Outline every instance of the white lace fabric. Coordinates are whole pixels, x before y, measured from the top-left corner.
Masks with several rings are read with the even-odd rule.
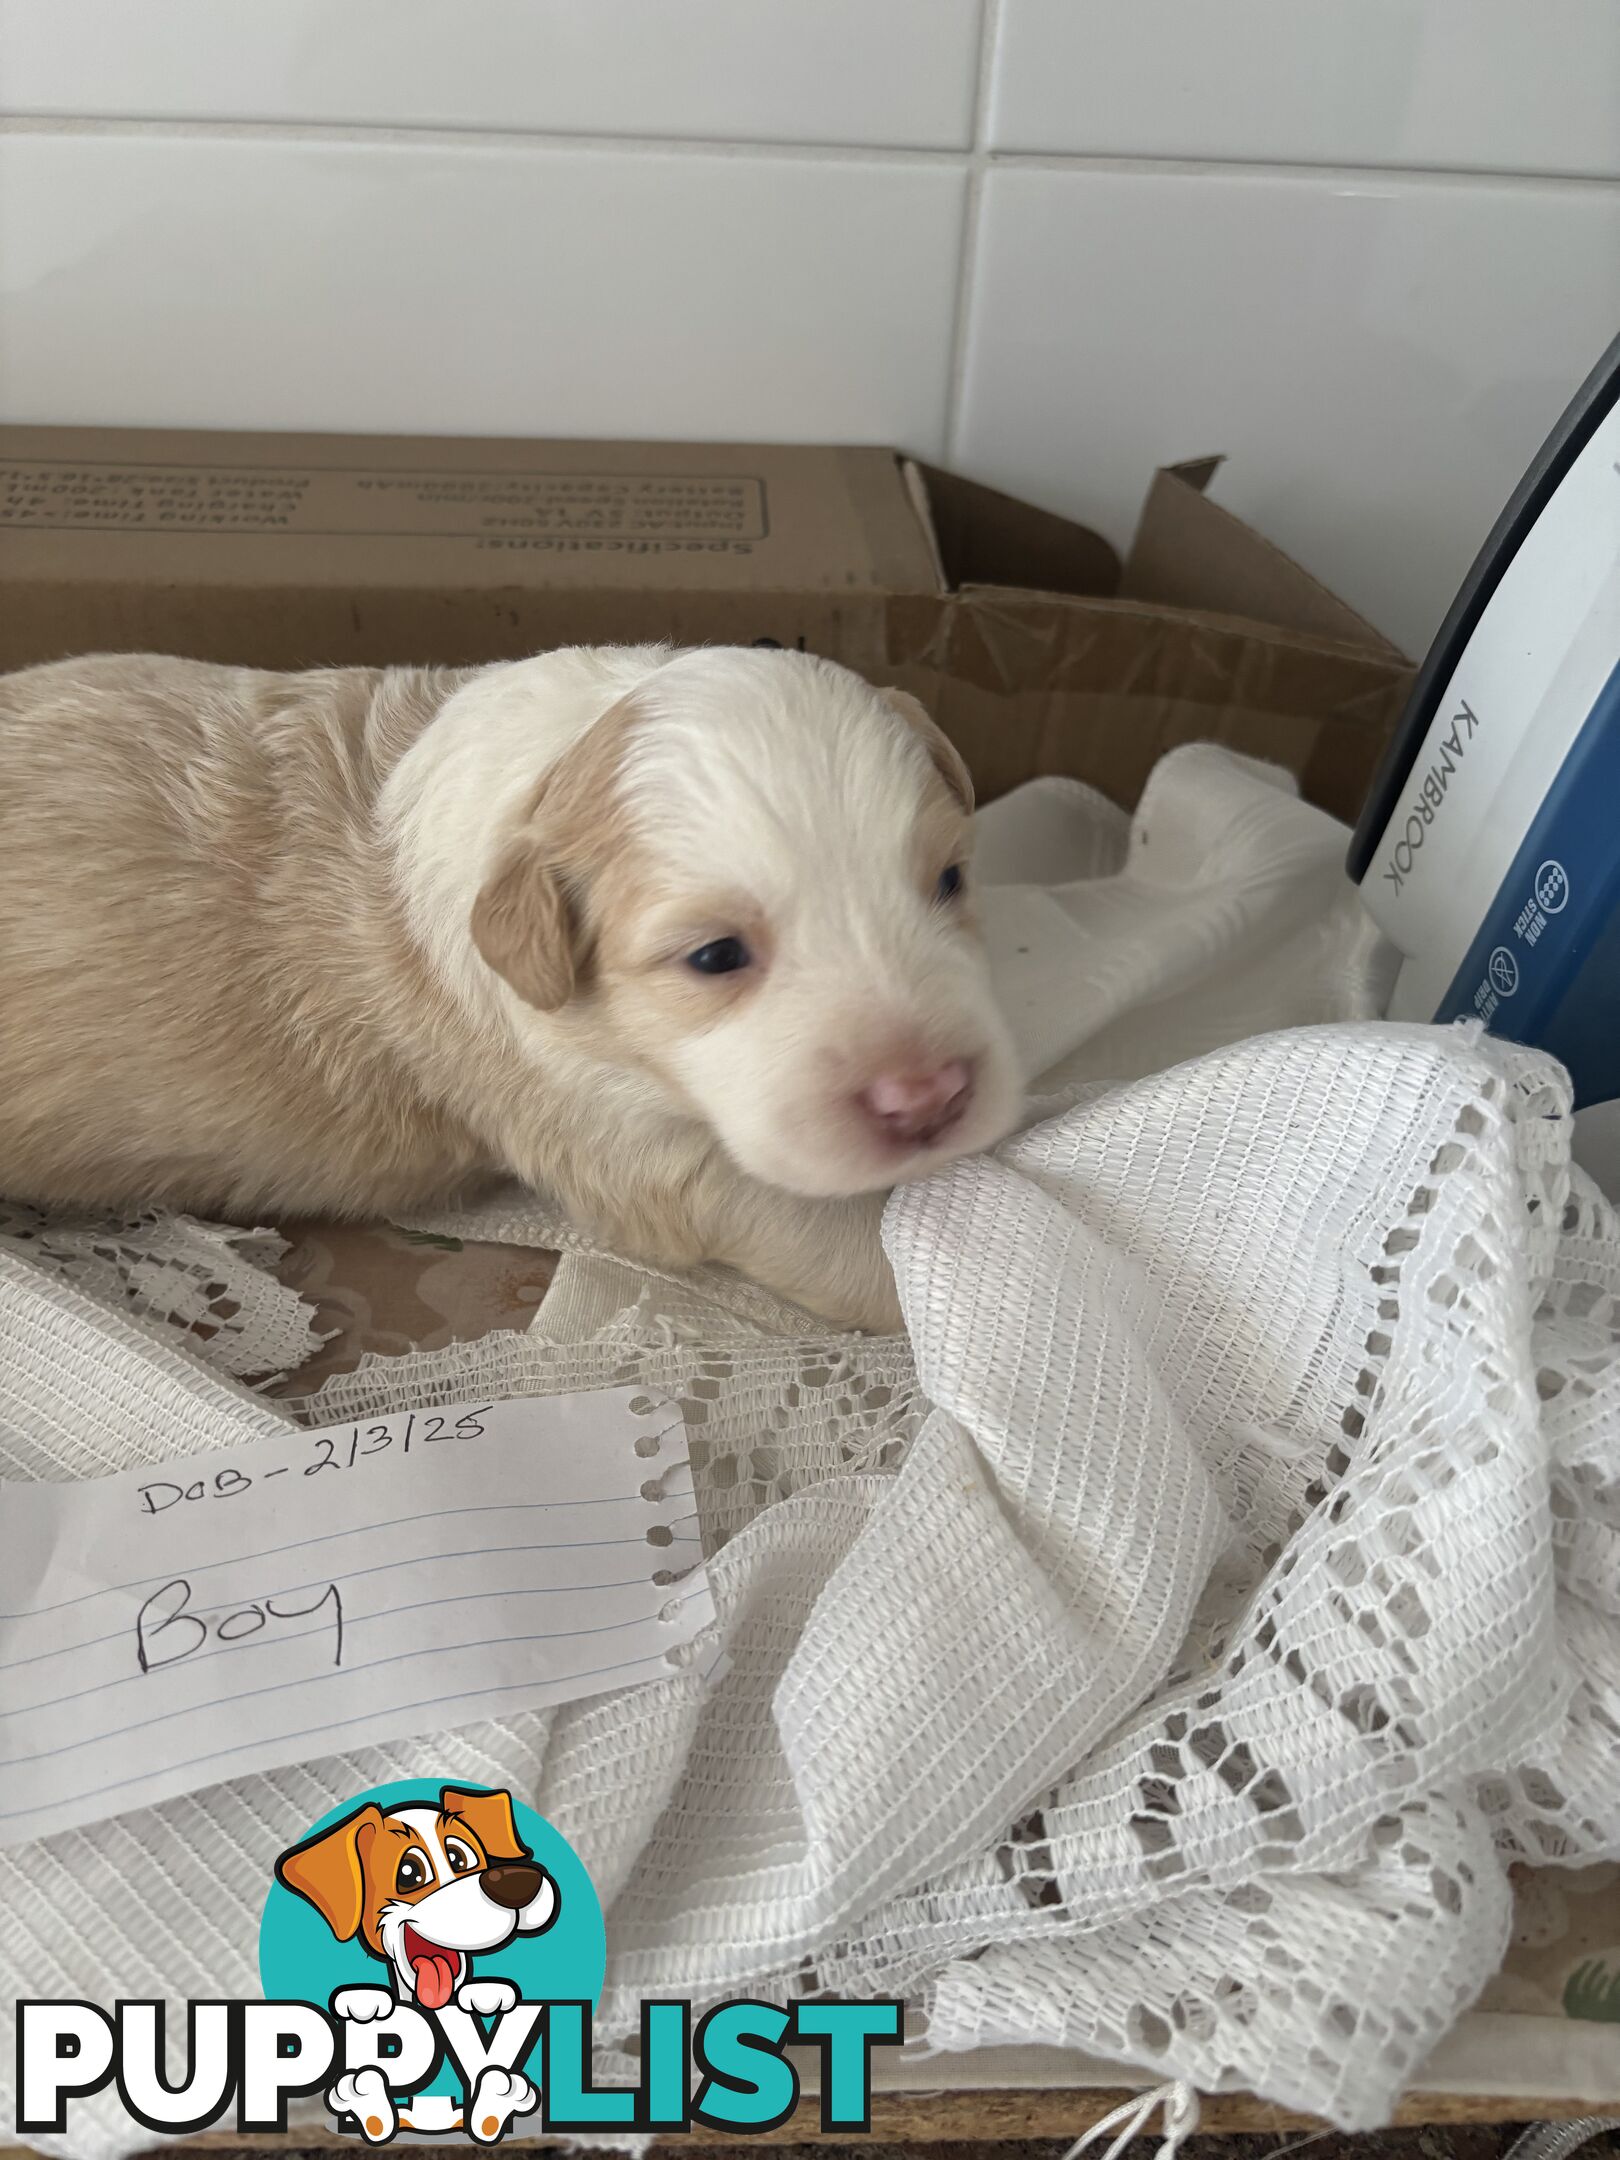
[[[152,1211],[133,1217],[46,1216],[37,1209],[0,1197],[0,1254],[32,1262],[138,1320],[175,1331],[208,1366],[241,1380],[266,1383],[297,1369],[318,1345],[309,1307],[273,1273],[286,1242],[266,1229],[246,1231]]]
[[[597,2027],[611,2067],[646,1995],[905,1994],[915,2040],[935,2050],[1044,2039],[1208,2090],[1238,2084],[1354,2128],[1376,2124],[1500,1962],[1509,1932],[1508,1860],[1586,1864],[1620,1854],[1620,1223],[1569,1157],[1569,1088],[1554,1063],[1478,1033],[1347,1021],[1252,1033],[1267,957],[1282,1020],[1309,999],[1357,1008],[1375,958],[1320,870],[1325,821],[1226,760],[1227,812],[1247,787],[1251,856],[1227,878],[1188,840],[1175,871],[1208,935],[1193,1003],[1203,1037],[1219,1035],[1219,975],[1245,986],[1234,1040],[1161,1071],[1185,967],[1138,965],[1142,1002],[1097,1000],[1113,1049],[1078,1046],[1056,1111],[1000,1150],[896,1195],[885,1222],[911,1342],[770,1335],[794,1317],[707,1278],[677,1285],[574,1251],[533,1332],[367,1366],[330,1383],[309,1407],[322,1421],[482,1390],[535,1395],[632,1382],[684,1409],[724,1661],[571,1707],[243,1780],[0,1856],[0,2002],[22,1993],[186,1997],[252,1992],[255,1933],[275,1854],[325,1808],[384,1777],[446,1775],[512,1786],[576,1843],[608,1908],[610,1963]],[[62,1388],[30,1397],[31,1474],[74,1474],[90,1427],[175,1453],[280,1414],[132,1334],[99,1401]],[[1123,870],[1063,899],[1052,968],[1085,967],[1099,910],[1169,950],[1150,908],[1129,909],[1135,842]],[[1136,829],[1202,831],[1213,752],[1162,767]],[[77,2109],[64,2148],[97,2160],[146,2141],[106,2095]],[[163,1410],[142,1389],[140,1358],[162,1363]]]

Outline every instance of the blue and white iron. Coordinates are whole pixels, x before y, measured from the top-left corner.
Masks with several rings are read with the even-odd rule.
[[[1445,1021],[1476,1015],[1495,1033],[1548,1050],[1571,1070],[1577,1107],[1575,1153],[1609,1194],[1620,1198],[1620,338],[1578,392],[1490,535],[1430,650],[1353,840],[1348,865],[1370,913],[1404,956],[1390,1006],[1391,1018]]]

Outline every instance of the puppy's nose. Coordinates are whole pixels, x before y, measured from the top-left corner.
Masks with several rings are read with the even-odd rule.
[[[972,1071],[966,1060],[956,1059],[931,1069],[900,1069],[878,1074],[856,1098],[861,1108],[885,1136],[898,1141],[919,1142],[934,1139],[958,1121],[966,1107],[972,1086]]]
[[[486,1895],[497,1905],[514,1911],[520,1910],[530,1904],[538,1894],[545,1880],[544,1872],[539,1866],[524,1862],[495,1863],[482,1870],[481,1883]]]

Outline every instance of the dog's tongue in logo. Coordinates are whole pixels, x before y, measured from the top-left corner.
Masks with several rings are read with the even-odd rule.
[[[447,1950],[424,1939],[415,1928],[407,1925],[403,1932],[403,1943],[406,1957],[411,1969],[418,2002],[427,2009],[439,2009],[449,2003],[460,1975],[463,1961],[459,1952]]]

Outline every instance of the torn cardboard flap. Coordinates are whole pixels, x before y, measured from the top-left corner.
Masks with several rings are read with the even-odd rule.
[[[914,499],[936,538],[938,573],[942,589],[956,590],[984,584],[1060,594],[1111,597],[1119,588],[1121,565],[1113,548],[1089,528],[939,468],[908,461],[906,471],[914,480]]]
[[[1253,528],[1209,499],[1206,490],[1225,459],[1214,456],[1161,469],[1154,477],[1118,587],[1119,596],[1152,605],[1194,609],[1265,623],[1306,636],[1364,646],[1404,665],[1403,655],[1368,622]]]
[[[949,591],[941,609],[891,607],[895,658],[962,750],[986,801],[1042,773],[1074,776],[1131,807],[1160,756],[1182,743],[1209,739],[1289,767],[1309,799],[1351,821],[1403,704],[1412,669],[1387,640],[1274,546],[1202,493],[1221,461],[1213,458],[1157,473],[1124,567],[1097,535],[951,475],[919,467],[940,541],[940,560]]]
[[[939,719],[964,753],[986,800],[1042,773],[1060,773],[1085,781],[1127,807],[1133,804],[1164,751],[1190,741],[1211,741],[1284,765],[1298,776],[1307,797],[1349,822],[1401,707],[1410,670],[1375,653],[1313,641],[1233,618],[1119,602],[1055,602],[1049,597],[983,589],[962,595],[943,626],[947,644],[932,675]]]
[[[1131,805],[1158,754],[1181,740],[1210,739],[1287,764],[1322,807],[1353,819],[1405,697],[1410,670],[1398,652],[1277,550],[1198,492],[1213,464],[1159,474],[1126,565],[1085,526],[881,448],[561,442],[0,428],[0,668],[96,650],[158,650],[261,667],[480,663],[573,643],[773,643],[823,654],[927,700],[962,749],[985,799],[1044,771],[1072,773]]]

